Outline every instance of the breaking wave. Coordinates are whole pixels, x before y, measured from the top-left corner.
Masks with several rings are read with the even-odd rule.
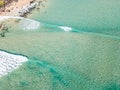
[[[17,55],[3,51],[0,50],[0,77],[1,77],[8,74],[9,73],[18,68],[25,62],[28,61],[27,57],[19,55]]]

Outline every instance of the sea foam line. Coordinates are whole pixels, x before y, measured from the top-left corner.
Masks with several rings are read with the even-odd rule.
[[[0,16],[0,21],[3,21],[7,19],[21,19],[22,21],[21,22],[21,26],[23,30],[33,30],[39,28],[41,24],[40,22],[30,19],[22,17],[14,16]],[[74,30],[70,27],[64,26],[57,26],[57,25],[54,27],[59,28],[65,31],[66,32],[68,32]],[[55,26],[51,24],[49,24],[52,26]]]
[[[21,17],[13,16],[0,16],[0,21],[3,21],[9,19],[21,19],[22,20],[21,23],[21,28],[24,30],[33,30],[38,28],[39,26],[40,28],[40,22],[30,19]]]
[[[73,29],[71,27],[61,26],[59,26],[59,28],[65,31],[71,31]]]
[[[20,67],[24,62],[28,61],[28,58],[24,56],[16,55],[3,51],[0,51],[0,77],[1,77],[8,74],[10,72],[11,72],[16,69]]]
[[[74,28],[68,27],[67,26],[58,26],[58,25],[52,25],[51,23],[50,25],[59,28],[67,32],[73,31],[72,32],[80,32],[80,33],[82,32],[82,33],[88,33],[88,34],[98,35],[98,36],[109,37],[109,38],[115,38],[115,39],[119,39],[120,40],[120,37],[115,35],[103,34],[103,33],[97,33],[97,32],[88,32],[89,31],[79,30]],[[17,17],[17,16],[0,16],[0,21],[4,21],[4,20],[9,19],[11,18],[12,19],[13,18],[13,19],[22,19],[22,20],[29,20],[30,21],[33,22],[34,24],[31,23],[32,24],[25,27],[24,26],[22,27],[23,29],[37,29],[41,25],[41,22],[26,18],[23,17]],[[34,23],[34,22],[36,22]],[[37,23],[35,24],[35,23]]]

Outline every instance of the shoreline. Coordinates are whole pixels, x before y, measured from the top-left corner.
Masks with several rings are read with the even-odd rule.
[[[42,9],[40,8],[45,7],[44,2],[45,4],[46,0],[26,0],[23,2],[22,0],[18,0],[16,1],[14,0],[1,7],[0,8],[0,15],[3,16],[15,16],[26,17],[27,15],[27,14],[31,13],[33,9]]]
[[[38,10],[39,10],[43,7],[45,7],[46,0],[25,0],[24,2],[21,0],[14,0],[7,2],[4,6],[0,7],[0,16],[9,16],[18,17],[22,17],[26,18],[27,16],[31,14],[31,12],[35,10],[35,9]],[[1,37],[5,37],[5,33],[8,32],[8,28],[2,21],[0,17],[0,35]]]

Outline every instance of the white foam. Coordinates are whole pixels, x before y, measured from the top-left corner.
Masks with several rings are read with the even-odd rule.
[[[27,57],[18,55],[11,54],[4,51],[0,51],[0,77],[1,77],[8,74],[10,72],[11,72],[16,69],[20,67],[24,62],[28,61]]]
[[[38,28],[39,26],[40,28],[40,23],[36,21],[32,20],[22,20],[20,23],[22,29],[25,30],[33,30]]]
[[[61,26],[59,26],[59,28],[65,31],[71,31],[73,29],[71,27]]]
[[[40,22],[34,20],[21,17],[11,16],[0,16],[0,21],[3,21],[7,19],[21,19],[20,25],[21,23],[21,29],[27,30],[25,29],[29,30],[33,30],[36,29],[40,26]]]
[[[9,16],[0,16],[0,21],[3,21],[7,19],[13,18],[20,19],[24,19],[21,17]]]

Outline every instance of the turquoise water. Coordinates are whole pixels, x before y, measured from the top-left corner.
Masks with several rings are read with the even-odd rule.
[[[120,57],[120,37],[119,31],[120,27],[119,8],[120,2],[117,0],[109,0],[109,2],[106,0],[97,1],[95,0],[78,0],[74,1],[62,0],[59,1],[55,0],[50,0],[47,4],[48,6],[41,11],[30,16],[29,17],[37,21],[41,25],[32,30],[24,29],[23,22],[32,22],[25,19],[20,21],[14,21],[9,23],[14,23],[9,30],[5,38],[0,38],[0,49],[5,50],[10,52],[24,55],[28,57],[29,61],[27,62],[17,70],[16,70],[0,79],[0,90],[119,90],[120,88],[120,61],[119,63]],[[71,28],[71,31],[66,32],[58,26],[63,26]]]
[[[103,33],[113,35],[119,36],[120,32],[119,33],[120,25],[120,11],[119,13],[120,7],[120,1],[118,0],[108,0],[110,1],[104,0],[99,0],[101,1],[93,0],[75,0],[77,1],[71,0],[49,0],[46,9],[35,14],[30,17],[36,20],[48,23],[60,25],[64,25],[69,26],[75,28],[79,30],[82,30],[86,32],[91,32],[95,33],[95,32],[99,33]]]

